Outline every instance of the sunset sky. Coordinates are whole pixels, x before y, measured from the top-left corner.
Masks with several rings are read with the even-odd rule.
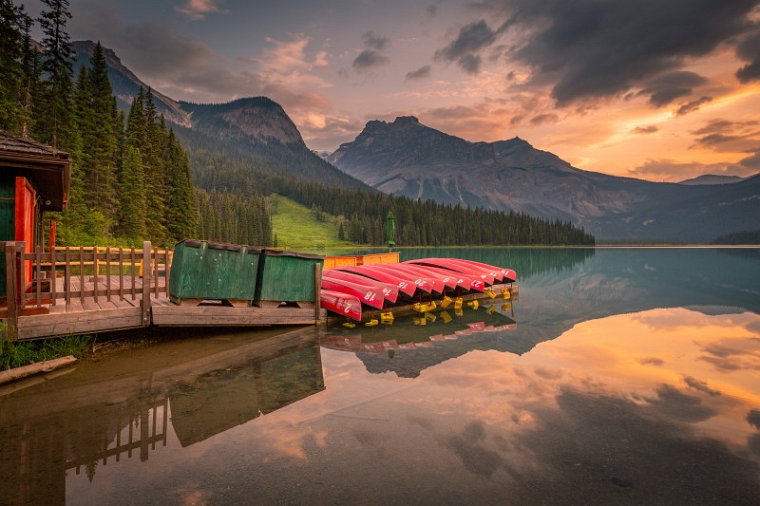
[[[92,39],[114,49],[126,65],[152,86],[173,98],[198,102],[222,102],[245,96],[266,95],[283,105],[312,149],[331,151],[355,137],[369,119],[392,119],[399,115],[415,115],[425,124],[472,141],[492,141],[519,136],[583,169],[656,180],[675,181],[704,173],[750,175],[760,171],[760,0],[480,0],[370,0],[276,1],[210,0],[71,0],[71,40]],[[24,2],[32,13],[40,12],[38,2]]]

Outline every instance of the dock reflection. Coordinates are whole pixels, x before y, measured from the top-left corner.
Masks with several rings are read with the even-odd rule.
[[[133,459],[135,463],[148,461],[152,453],[178,442],[183,447],[192,445],[325,389],[320,353],[315,337],[308,334],[282,338],[276,337],[239,346],[199,359],[173,364],[169,367],[98,382],[57,379],[58,388],[53,389],[44,384],[0,397],[0,475],[4,484],[0,489],[0,505],[31,504],[66,504],[67,475],[84,473],[91,483],[96,477],[98,468]]]

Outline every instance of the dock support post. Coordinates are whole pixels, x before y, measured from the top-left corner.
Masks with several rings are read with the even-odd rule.
[[[16,266],[16,253],[17,249],[16,242],[4,242],[6,269],[6,294],[7,304],[6,335],[9,340],[14,341],[18,339],[18,311],[17,300],[18,294]]]
[[[318,263],[315,263],[315,299],[314,303],[315,311],[315,324],[320,324],[320,313],[321,285],[322,269],[322,265]]]
[[[150,293],[152,272],[151,267],[151,242],[146,240],[143,244],[142,275],[142,299],[141,303],[142,313],[142,324],[146,327],[150,325],[150,320],[151,302]]]

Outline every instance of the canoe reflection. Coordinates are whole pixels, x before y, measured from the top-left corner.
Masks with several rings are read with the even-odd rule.
[[[464,307],[460,311],[449,308],[425,314],[406,315],[396,318],[392,325],[346,328],[338,325],[328,328],[320,342],[323,347],[355,353],[370,373],[394,372],[401,377],[417,377],[422,370],[442,362],[462,355],[472,350],[503,349],[511,346],[509,336],[517,328],[514,306],[517,302],[493,300],[476,309]]]

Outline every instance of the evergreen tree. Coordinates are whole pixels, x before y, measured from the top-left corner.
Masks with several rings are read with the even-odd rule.
[[[193,237],[197,231],[197,213],[195,203],[195,195],[190,174],[189,160],[181,145],[175,136],[173,131],[169,129],[164,152],[164,158],[167,167],[166,180],[167,189],[166,194],[166,208],[165,219],[166,227],[171,243],[186,238]]]
[[[108,78],[104,52],[99,41],[91,59],[91,69],[87,76],[86,86],[87,94],[86,110],[83,114],[87,116],[87,120],[79,126],[83,141],[83,146],[85,169],[85,180],[88,187],[87,202],[90,207],[99,209],[108,216],[113,216],[116,212],[117,203],[116,194],[116,176],[115,167],[117,142],[116,123],[114,116],[112,89]]]
[[[39,22],[43,32],[42,46],[45,50],[43,62],[43,69],[48,75],[44,99],[44,121],[38,130],[38,140],[66,149],[71,148],[74,141],[71,129],[71,106],[70,101],[72,86],[72,66],[70,58],[69,36],[66,30],[66,25],[71,16],[69,10],[69,0],[41,0],[47,9],[42,11]]]
[[[12,0],[0,0],[0,129],[18,133],[23,122],[24,112],[22,105],[22,95],[24,76],[22,60],[24,51],[24,31],[27,27],[27,16],[22,7],[16,6]]]
[[[120,171],[119,192],[120,201],[118,223],[116,230],[119,236],[137,242],[146,236],[146,217],[146,198],[143,165],[139,149],[133,146],[128,146],[123,157],[123,164]]]

